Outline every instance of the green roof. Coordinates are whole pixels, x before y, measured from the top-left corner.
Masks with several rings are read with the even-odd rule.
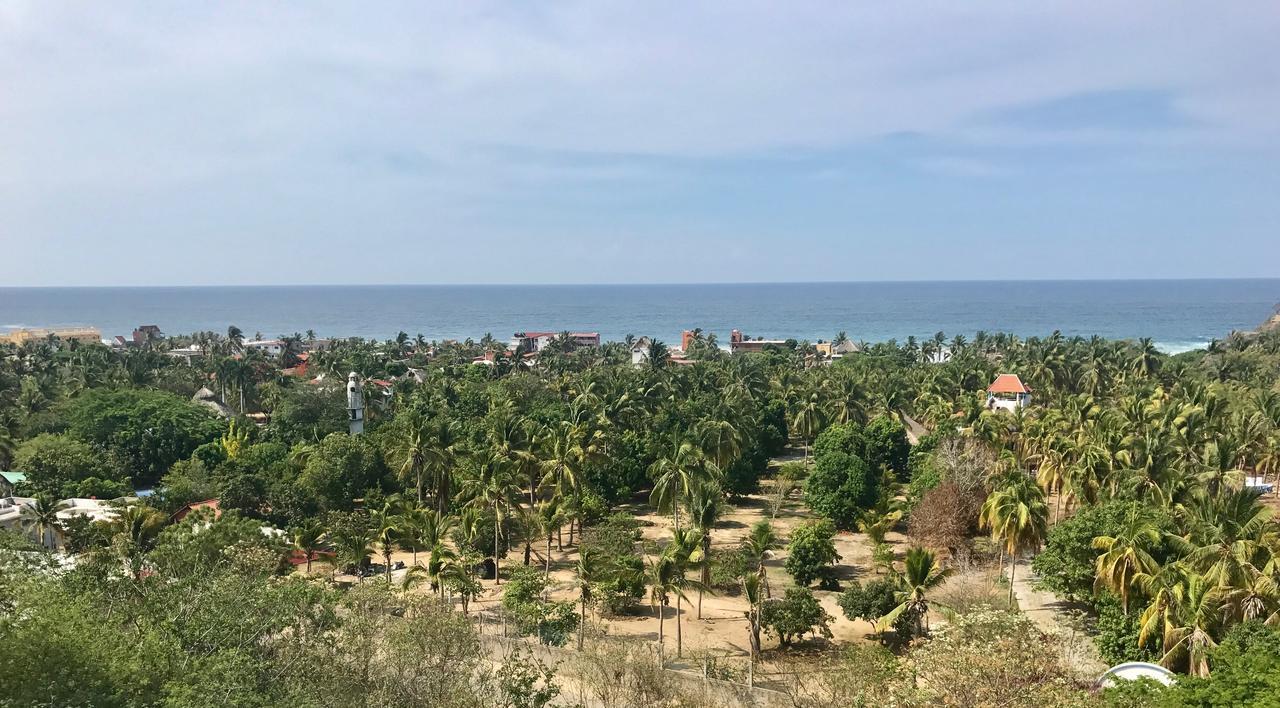
[[[25,474],[18,472],[0,472],[0,478],[3,478],[8,484],[17,484],[25,481],[26,477]]]

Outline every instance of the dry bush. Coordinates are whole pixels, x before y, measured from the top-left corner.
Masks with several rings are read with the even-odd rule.
[[[986,493],[986,481],[991,471],[996,467],[998,459],[994,450],[985,442],[972,438],[950,437],[943,440],[934,452],[934,462],[941,474],[942,479],[953,484],[965,493],[985,497]]]
[[[726,705],[724,696],[719,697],[699,680],[687,680],[673,672],[659,668],[656,655],[651,647],[631,642],[600,640],[587,644],[586,649],[561,666],[561,676],[566,679],[563,694],[573,696],[580,705],[596,705],[606,708],[669,706],[683,708],[699,708]]]
[[[926,493],[912,511],[908,527],[908,534],[913,543],[927,548],[950,551],[953,557],[964,556],[969,538],[975,529],[983,498],[979,490],[965,487],[948,480]]]
[[[1008,607],[1008,597],[1006,588],[997,583],[997,571],[977,568],[971,563],[952,564],[956,571],[936,593],[934,597],[940,603],[960,614],[965,614],[981,608],[993,608],[1002,609]]]

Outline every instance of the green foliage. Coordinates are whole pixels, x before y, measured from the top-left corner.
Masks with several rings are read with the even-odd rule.
[[[502,607],[508,618],[513,624],[517,633],[523,636],[536,636],[541,643],[553,646],[563,646],[578,628],[579,618],[573,602],[550,601],[544,600],[548,582],[542,572],[531,566],[515,566],[504,586],[502,601]]]
[[[1061,520],[1050,529],[1044,547],[1033,560],[1032,567],[1040,579],[1040,584],[1065,598],[1089,602],[1094,595],[1095,562],[1101,552],[1093,547],[1093,538],[1100,536],[1113,536],[1121,530],[1125,517],[1138,502],[1117,500],[1081,508],[1075,514]],[[1165,528],[1172,528],[1168,518],[1164,517]]]
[[[110,456],[82,441],[67,435],[41,434],[21,444],[16,451],[14,467],[27,475],[27,485],[37,494],[46,494],[61,498],[77,496],[83,485],[89,485],[83,491],[105,491],[109,494],[86,496],[116,497],[131,491]]]
[[[366,489],[380,487],[388,473],[381,456],[373,445],[363,437],[353,437],[342,434],[332,434],[323,439],[309,458],[298,480],[298,485],[317,500],[323,509],[339,510],[352,508],[353,500],[363,496]]]
[[[879,578],[870,581],[865,586],[855,581],[841,593],[838,602],[845,617],[851,620],[858,619],[874,624],[897,607],[899,603],[897,596],[897,586],[891,579]],[[902,613],[892,627],[897,633],[904,636],[910,631],[914,618],[907,613]]]
[[[1093,631],[1093,639],[1104,661],[1111,665],[1129,661],[1141,661],[1154,662],[1159,660],[1161,654],[1156,646],[1150,644],[1143,646],[1138,641],[1140,630],[1139,614],[1132,610],[1127,615],[1123,612],[1120,600],[1106,591],[1095,597],[1094,602],[1097,614]]]
[[[644,569],[643,559],[636,551],[636,544],[640,540],[639,521],[632,515],[625,513],[615,513],[597,524],[586,529],[581,545],[581,552],[606,560],[609,567],[604,579],[591,584],[591,596],[602,613],[608,615],[619,615],[633,610],[645,594]]]
[[[715,588],[718,594],[735,594],[740,590],[741,580],[749,571],[749,562],[745,553],[739,549],[719,549],[713,548],[710,557],[710,586]]]
[[[808,588],[789,588],[783,599],[766,600],[762,605],[760,625],[768,633],[776,636],[783,647],[789,646],[797,639],[807,634],[828,638],[832,637],[828,624],[833,618],[827,614]]]
[[[784,563],[784,567],[800,586],[807,586],[817,579],[828,577],[833,565],[841,559],[834,546],[835,527],[825,519],[806,522],[794,530],[787,551],[788,555]]]
[[[332,434],[345,432],[349,427],[345,411],[346,403],[343,388],[326,388],[310,386],[295,386],[286,389],[282,398],[272,411],[270,432],[273,436],[287,444],[302,442],[315,443]]]
[[[805,482],[805,501],[811,509],[834,522],[841,529],[855,529],[858,515],[875,505],[879,489],[879,478],[861,458],[838,450],[824,452],[816,458],[814,469]]]
[[[188,458],[198,446],[214,440],[224,432],[225,425],[204,408],[170,393],[143,389],[121,389],[117,390],[92,390],[69,402],[65,410],[69,434],[107,450],[119,460],[127,474],[135,484],[150,484],[158,480],[175,462]]]
[[[903,423],[899,419],[881,416],[869,422],[862,433],[864,447],[861,455],[873,471],[889,471],[901,482],[907,481],[909,474],[908,456],[911,450]]]
[[[1177,706],[1208,706],[1219,707],[1257,705],[1266,697],[1273,698],[1280,694],[1280,629],[1266,626],[1258,622],[1247,622],[1238,625],[1226,634],[1220,644],[1211,654],[1212,672],[1208,678],[1182,677],[1165,698],[1162,705]]]

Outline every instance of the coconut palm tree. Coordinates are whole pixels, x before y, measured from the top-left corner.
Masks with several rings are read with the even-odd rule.
[[[1093,548],[1102,552],[1095,561],[1095,587],[1108,589],[1121,599],[1123,611],[1126,615],[1131,592],[1137,583],[1137,578],[1156,573],[1159,568],[1158,562],[1150,555],[1150,551],[1159,545],[1161,538],[1160,530],[1153,516],[1141,506],[1134,504],[1129,509],[1120,530],[1113,536],[1096,536],[1092,542]]]
[[[375,540],[375,532],[364,526],[351,525],[337,529],[331,534],[335,555],[336,564],[345,569],[357,573],[367,565],[370,554],[370,550]]]
[[[374,539],[383,557],[387,582],[390,586],[392,579],[392,570],[391,559],[400,531],[399,524],[401,520],[392,502],[388,501],[384,508],[374,513],[371,518]]]
[[[1162,656],[1159,662],[1167,668],[1186,671],[1193,676],[1204,677],[1209,674],[1208,655],[1216,645],[1214,637],[1221,624],[1221,602],[1212,585],[1204,578],[1175,564],[1171,564],[1154,576],[1144,576],[1144,585],[1152,600],[1139,619],[1139,644],[1145,644],[1158,635],[1162,638]]]
[[[309,576],[312,569],[312,563],[315,553],[323,548],[323,541],[326,534],[325,529],[318,521],[312,519],[305,522],[294,530],[291,540],[294,549],[302,553],[306,560],[306,571]]]
[[[996,489],[991,492],[980,510],[979,522],[981,527],[990,531],[993,540],[1000,544],[1002,551],[1010,557],[1009,594],[1009,606],[1013,604],[1013,585],[1018,558],[1022,551],[1039,547],[1047,534],[1048,510],[1043,491],[1018,469],[1011,473],[1004,475]]]
[[[599,550],[585,546],[580,549],[579,558],[575,568],[576,581],[579,593],[580,609],[580,617],[578,637],[578,650],[582,651],[583,647],[586,619],[586,608],[591,599],[592,585],[605,579],[608,571],[606,559],[601,556]]]
[[[659,622],[658,639],[659,662],[664,664],[665,638],[664,625],[665,609],[669,602],[670,595],[682,593],[682,586],[677,580],[677,576],[681,571],[678,562],[668,554],[663,553],[649,562],[647,572],[651,604],[655,605]]]
[[[928,595],[944,584],[953,571],[937,564],[934,554],[922,548],[912,547],[906,553],[903,572],[895,576],[898,587],[896,598],[899,604],[876,623],[876,631],[883,632],[894,625],[905,612],[911,619],[915,634],[920,635],[922,626],[924,632],[928,632],[928,622],[927,615],[931,606],[946,607],[941,603],[929,599]]]
[[[682,603],[688,599],[685,590],[691,588],[703,591],[706,587],[699,581],[688,580],[687,573],[690,566],[702,560],[702,536],[697,529],[674,531],[672,541],[663,553],[670,557],[675,565],[675,574],[671,581],[676,590],[673,594],[676,600],[676,617],[677,657],[682,657]]]
[[[56,547],[57,543],[56,533],[61,530],[61,522],[57,514],[60,510],[60,506],[57,500],[48,495],[39,495],[30,503],[22,508],[22,524],[27,530],[34,529],[37,533],[42,547]]]
[[[711,532],[721,513],[721,493],[718,487],[712,484],[705,484],[694,490],[688,501],[688,508],[690,527],[698,533],[701,552],[699,582],[697,602],[697,619],[702,619],[702,602],[705,588],[710,585],[710,568]]]
[[[512,498],[519,493],[519,486],[510,473],[510,463],[501,455],[490,451],[481,458],[474,471],[474,476],[463,481],[459,492],[470,498],[470,506],[489,508],[494,518],[494,540],[493,555],[495,584],[500,586],[499,562],[502,524],[505,512],[512,507]]]
[[[773,549],[777,547],[778,543],[774,530],[769,521],[761,520],[752,525],[746,538],[743,542],[742,547],[751,563],[756,565],[756,574],[759,578],[764,597],[770,597],[770,591],[767,576],[767,570],[764,562],[766,558],[770,556]]]
[[[672,512],[674,529],[679,531],[679,509],[683,500],[697,487],[718,479],[720,470],[706,456],[700,447],[684,437],[677,431],[673,436],[672,444],[650,467],[650,473],[654,480],[650,502],[661,512]]]
[[[131,575],[136,578],[141,577],[143,557],[154,547],[156,540],[167,524],[167,518],[163,513],[151,507],[135,504],[119,512],[116,517],[106,523],[106,529],[112,539],[112,545],[117,555],[129,566]]]

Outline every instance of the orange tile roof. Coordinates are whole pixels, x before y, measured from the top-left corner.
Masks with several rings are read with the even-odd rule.
[[[1030,393],[1030,388],[1024,385],[1020,378],[1015,374],[1000,374],[987,389],[989,393],[1002,393],[1021,394]]]

